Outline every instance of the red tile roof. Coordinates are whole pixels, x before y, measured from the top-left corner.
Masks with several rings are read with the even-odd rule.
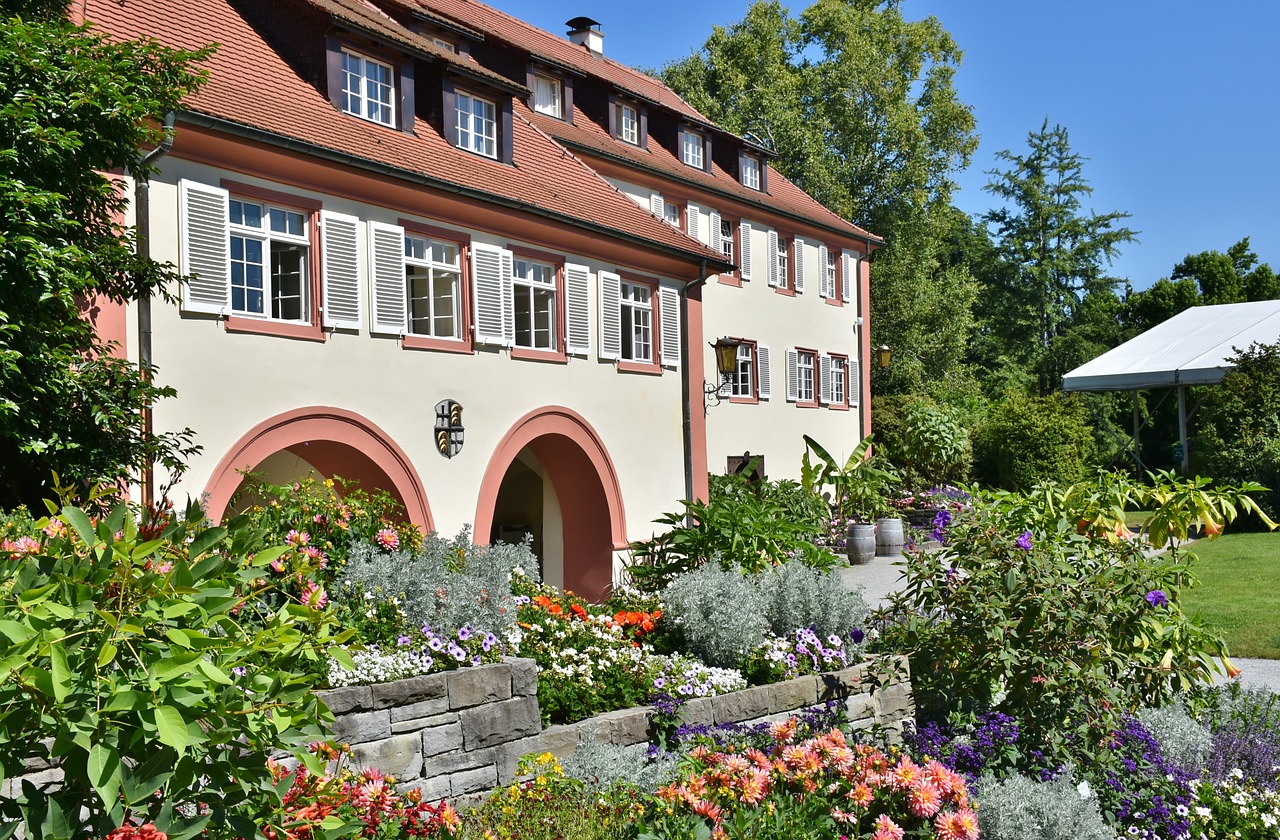
[[[186,111],[235,126],[245,127],[400,171],[412,179],[456,186],[475,194],[516,203],[571,224],[612,231],[626,238],[654,243],[664,251],[684,253],[691,261],[719,262],[723,256],[651,215],[609,184],[596,172],[532,125],[531,113],[518,97],[514,102],[513,166],[456,149],[428,122],[417,118],[413,135],[338,112],[325,94],[272,48],[227,0],[150,0],[121,5],[115,0],[85,0],[85,19],[121,38],[152,37],[171,46],[194,49],[214,41],[220,46],[203,65],[210,81],[187,101]]]

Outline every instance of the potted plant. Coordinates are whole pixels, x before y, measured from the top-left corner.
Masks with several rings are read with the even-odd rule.
[[[847,550],[850,561],[855,563],[868,562],[876,553],[876,527],[871,524],[876,517],[888,511],[888,490],[899,482],[897,474],[884,468],[868,455],[872,441],[871,435],[862,440],[842,466],[825,448],[805,434],[806,451],[803,458],[801,480],[804,487],[824,497],[830,506],[834,516],[848,523]],[[898,520],[899,550],[901,546],[901,521]],[[810,457],[811,451],[820,462],[815,465]]]

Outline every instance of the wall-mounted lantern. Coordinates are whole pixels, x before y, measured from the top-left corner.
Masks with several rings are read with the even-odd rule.
[[[729,381],[737,369],[737,352],[742,342],[728,337],[722,337],[714,343],[708,345],[713,348],[718,376],[714,383],[704,382],[704,408],[712,407],[719,404],[722,400],[721,395],[722,389]]]

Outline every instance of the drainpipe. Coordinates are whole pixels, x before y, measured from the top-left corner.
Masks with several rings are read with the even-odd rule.
[[[685,483],[685,499],[692,501],[694,497],[694,482],[692,456],[693,441],[692,436],[691,359],[689,349],[688,332],[689,328],[688,305],[688,295],[690,290],[706,283],[707,279],[706,260],[702,258],[698,278],[683,286],[678,292],[682,330],[681,354],[682,413]]]
[[[167,154],[173,146],[176,116],[174,110],[165,114],[163,123],[164,137],[160,144],[145,155],[136,168],[135,189],[135,207],[136,253],[141,257],[150,259],[150,201],[148,169],[155,161]],[[149,292],[145,291],[139,296],[137,303],[138,325],[138,362],[144,381],[150,383],[152,363],[152,321],[151,300]],[[148,458],[143,468],[141,479],[142,505],[151,506],[155,501],[155,485],[154,466]],[[147,438],[153,434],[153,410],[149,402],[142,409],[143,432]]]

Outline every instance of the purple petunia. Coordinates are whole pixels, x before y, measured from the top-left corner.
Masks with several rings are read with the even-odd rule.
[[[465,625],[457,631],[457,636],[460,641],[467,641],[470,637],[472,633],[472,629],[469,625]]]
[[[1025,531],[1016,541],[1017,547],[1025,551],[1030,551],[1032,547],[1032,533],[1029,531]]]
[[[1167,606],[1168,600],[1164,592],[1160,590],[1151,590],[1145,596],[1145,600],[1153,607]]]

